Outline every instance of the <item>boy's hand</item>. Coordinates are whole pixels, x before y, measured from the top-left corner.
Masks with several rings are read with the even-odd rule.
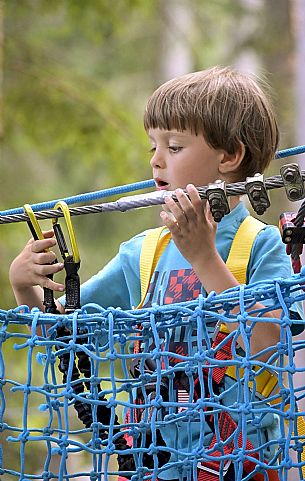
[[[14,260],[11,265],[9,274],[11,285],[15,291],[26,291],[27,289],[38,285],[42,287],[46,287],[52,290],[61,292],[64,291],[64,286],[51,280],[47,276],[50,274],[54,274],[62,270],[64,266],[63,263],[58,263],[52,264],[56,258],[55,252],[46,250],[56,246],[56,241],[53,231],[47,231],[43,233],[45,239],[39,240],[30,239],[23,250],[21,252]]]
[[[164,224],[169,228],[172,237],[177,247],[182,254],[190,263],[193,267],[198,262],[210,261],[217,254],[215,241],[217,226],[210,213],[208,203],[202,201],[195,186],[189,183],[186,188],[188,196],[184,193],[182,189],[178,189],[175,191],[178,202],[169,197],[166,198],[166,211],[162,211],[160,215]]]

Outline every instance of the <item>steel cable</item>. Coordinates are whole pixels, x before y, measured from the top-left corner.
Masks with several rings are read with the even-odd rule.
[[[123,212],[134,209],[164,204],[165,197],[170,195],[175,199],[174,191],[155,191],[148,193],[135,195],[121,198],[115,201],[105,203],[75,207],[70,207],[70,212],[71,216],[83,215],[102,212],[118,211]],[[226,196],[233,196],[246,194],[246,182],[238,182],[236,183],[230,183],[226,185]],[[0,215],[0,224],[14,223],[28,221],[28,216],[25,214],[14,214],[10,215]],[[283,187],[284,185],[282,177],[279,174],[265,179],[265,186],[267,190],[271,190]],[[38,220],[63,217],[63,213],[59,210],[55,209],[50,209],[35,213]],[[206,192],[209,186],[197,187],[201,199],[207,199]],[[305,179],[305,170],[301,172],[303,182]]]

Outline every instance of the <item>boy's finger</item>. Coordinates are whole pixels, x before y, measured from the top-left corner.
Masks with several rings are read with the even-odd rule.
[[[52,275],[57,273],[63,270],[64,266],[64,264],[62,263],[57,263],[53,264],[36,264],[35,271],[41,276],[46,276],[52,274]]]
[[[37,253],[42,252],[47,249],[50,248],[54,247],[56,244],[56,238],[55,240],[52,236],[51,238],[47,238],[42,240],[36,240],[33,242],[31,247],[32,251],[32,252]]]
[[[165,200],[165,202],[166,212],[171,214],[176,218],[183,213],[183,210],[181,208],[180,204],[176,202],[170,197],[166,197]]]
[[[42,232],[44,237],[47,238],[55,237],[54,236],[54,231],[52,230],[47,230],[49,231],[44,231]]]
[[[44,277],[42,282],[41,285],[42,287],[50,289],[53,291],[62,292],[64,292],[65,289],[63,284],[57,283],[50,279],[46,277]]]
[[[183,224],[185,221],[186,223],[191,222],[196,220],[196,212],[191,198],[187,197],[189,196],[183,192],[182,189],[177,189],[176,192],[177,198],[180,204],[181,208],[181,215],[176,219]]]
[[[205,210],[206,216],[209,222],[215,227],[217,227],[217,223],[215,221],[211,212],[209,202],[206,202]]]
[[[194,185],[192,184],[188,184],[186,188],[189,198],[193,206],[196,210],[197,213],[201,213],[203,208],[203,202],[199,195],[198,191]]]
[[[35,257],[34,263],[42,265],[48,264],[52,264],[55,260],[56,262],[56,255],[53,251],[49,250],[41,253],[38,253]]]
[[[177,222],[174,217],[167,214],[166,212],[162,211],[160,214],[160,216],[164,224],[165,225],[166,225],[171,232],[173,234],[177,233],[180,231],[179,226]]]

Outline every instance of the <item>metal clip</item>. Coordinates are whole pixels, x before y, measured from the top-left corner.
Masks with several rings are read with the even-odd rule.
[[[267,191],[265,187],[263,174],[257,173],[252,177],[247,177],[246,182],[245,188],[250,202],[255,212],[259,215],[264,214],[267,209],[270,205],[270,202]]]
[[[292,212],[285,212],[280,215],[279,223],[279,227],[282,238],[283,243],[288,244],[305,244],[305,222],[302,226],[298,227],[294,224],[296,214]]]
[[[293,163],[284,165],[280,168],[280,172],[284,185],[286,193],[288,200],[292,201],[296,201],[305,198],[305,191],[301,173],[299,166]]]
[[[80,308],[80,281],[78,273],[80,265],[80,257],[70,213],[68,205],[63,201],[59,201],[54,208],[59,209],[63,212],[64,217],[69,237],[72,253],[70,254],[60,225],[57,219],[52,219],[54,231],[62,257],[64,261],[64,265],[66,273],[65,283],[66,293],[66,297],[65,312],[68,313]]]
[[[37,240],[43,240],[44,238],[43,234],[37,219],[30,205],[26,203],[23,208],[29,219],[27,222],[34,239]],[[56,305],[54,298],[53,292],[51,289],[44,287],[43,289],[44,293],[44,297],[43,304],[45,307],[45,312],[48,313],[59,314]],[[53,273],[46,276],[52,280],[53,278]],[[53,263],[57,262],[56,258]],[[49,249],[45,250],[48,251]]]
[[[221,181],[222,180],[218,180],[213,183],[209,183],[207,188],[206,193],[210,207],[210,210],[215,222],[220,222],[224,215],[229,213],[230,210],[225,190],[225,182]]]

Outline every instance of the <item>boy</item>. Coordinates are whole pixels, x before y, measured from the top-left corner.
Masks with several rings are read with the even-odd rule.
[[[159,261],[151,280],[143,307],[192,300],[200,294],[213,291],[217,293],[240,284],[225,264],[233,240],[240,225],[249,214],[238,197],[230,197],[230,213],[224,217],[218,225],[213,221],[206,204],[202,202],[194,185],[203,186],[218,179],[228,182],[242,181],[258,172],[263,172],[274,156],[278,143],[278,128],[272,109],[266,96],[256,82],[248,76],[228,68],[215,67],[204,71],[193,73],[167,82],[156,90],[147,103],[144,118],[144,125],[151,143],[151,165],[157,189],[175,190],[177,202],[168,197],[160,218],[170,231],[171,239]],[[114,306],[129,309],[139,304],[141,296],[139,266],[141,247],[146,233],[142,233],[122,245],[117,256],[103,269],[84,284],[81,289],[81,305],[92,301],[105,307]],[[52,251],[44,252],[48,248],[52,248],[56,243],[51,232],[46,232],[44,240],[36,241],[30,240],[24,249],[11,265],[10,278],[17,302],[42,309],[42,287],[48,287],[56,291],[63,291],[63,286],[49,279],[46,274],[56,273],[63,268],[63,264],[51,264],[55,257]],[[291,273],[290,259],[286,255],[278,230],[272,226],[267,226],[256,236],[247,270],[247,283],[278,277],[289,277]],[[251,342],[251,353],[255,354],[270,346],[274,346],[279,340],[280,329],[278,324],[258,322],[254,327]],[[177,446],[181,451],[186,450],[188,441],[183,435],[183,426],[174,433],[170,427],[161,433],[166,446]],[[187,347],[184,329],[174,331],[169,350],[177,353],[176,346]],[[174,467],[159,474],[160,479],[180,479],[180,475]],[[198,442],[200,428],[197,423],[194,429],[193,446]],[[273,311],[265,314],[266,317],[280,317],[281,312]],[[272,414],[270,422],[270,430],[274,428],[277,419]],[[237,324],[228,323],[227,328],[231,332],[237,328]],[[62,312],[64,299],[60,299],[59,308]],[[234,479],[234,470],[225,479]],[[212,338],[214,329],[212,325],[209,334]],[[262,304],[258,303],[254,308],[262,308]],[[204,428],[207,435],[211,433],[208,428]],[[266,361],[266,355],[259,358]],[[188,196],[181,190],[186,189]]]

